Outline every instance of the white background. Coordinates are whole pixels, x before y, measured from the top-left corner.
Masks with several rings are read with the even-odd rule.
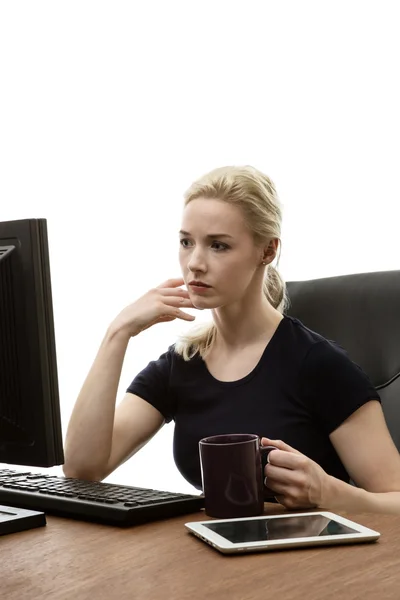
[[[230,164],[252,164],[273,178],[284,206],[283,248],[280,269],[287,280],[400,268],[398,230],[400,115],[399,69],[400,45],[397,1],[208,1],[24,1],[1,1],[0,8],[0,221],[44,216],[48,221],[62,418],[64,434],[76,398],[107,327],[117,313],[149,288],[180,273],[177,258],[182,194],[194,179],[214,167]],[[176,470],[172,459],[173,424],[166,426],[145,448],[108,478],[112,481],[180,491],[193,491]],[[131,341],[122,373],[119,400],[136,373],[165,350],[187,324],[177,322],[156,326]]]

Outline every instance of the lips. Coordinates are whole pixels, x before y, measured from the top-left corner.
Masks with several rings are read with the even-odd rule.
[[[211,286],[201,281],[199,281],[193,280],[189,282],[189,285],[192,286],[199,287],[210,288]]]

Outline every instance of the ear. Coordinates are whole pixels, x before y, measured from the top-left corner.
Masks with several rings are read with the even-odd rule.
[[[274,238],[272,239],[271,239],[266,247],[264,247],[262,261],[266,264],[268,264],[272,262],[275,258],[277,254],[279,246],[279,240],[278,238]]]

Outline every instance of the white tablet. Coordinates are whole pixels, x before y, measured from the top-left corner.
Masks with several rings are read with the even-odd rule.
[[[296,513],[245,518],[203,521],[186,523],[185,525],[189,531],[221,552],[227,554],[281,549],[312,546],[376,541],[379,537],[379,533],[333,513],[324,511],[318,512]]]

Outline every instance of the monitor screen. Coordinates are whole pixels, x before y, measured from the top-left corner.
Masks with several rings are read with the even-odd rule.
[[[63,454],[53,313],[47,229],[46,219],[26,219],[0,223],[0,463],[31,466],[51,466],[63,464]]]

